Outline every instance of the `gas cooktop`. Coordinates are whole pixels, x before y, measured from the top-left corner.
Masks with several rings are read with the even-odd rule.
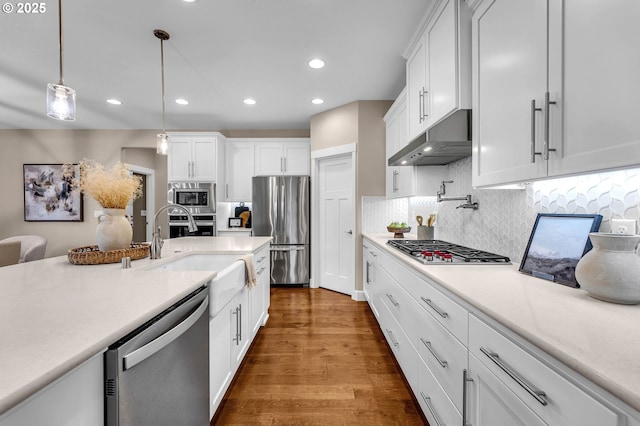
[[[416,259],[425,264],[510,264],[510,258],[485,251],[470,248],[439,240],[402,240],[389,240],[387,244]]]

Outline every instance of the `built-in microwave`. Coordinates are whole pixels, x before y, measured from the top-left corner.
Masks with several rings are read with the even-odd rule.
[[[168,202],[181,205],[188,209],[193,214],[212,214],[216,212],[215,187],[215,183],[207,182],[174,182],[168,184]],[[168,215],[176,214],[180,214],[179,210],[172,211],[170,207]]]

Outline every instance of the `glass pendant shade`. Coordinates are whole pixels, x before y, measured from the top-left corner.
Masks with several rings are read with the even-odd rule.
[[[47,107],[47,116],[48,116],[54,119],[68,121],[75,121],[76,103],[76,93],[74,89],[58,84],[51,83],[47,85],[47,97],[46,101]]]
[[[168,155],[169,142],[169,138],[167,134],[165,133],[161,133],[157,135],[157,154],[164,155]]]

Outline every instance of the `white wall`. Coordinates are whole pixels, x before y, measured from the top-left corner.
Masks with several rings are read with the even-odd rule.
[[[509,256],[514,263],[520,263],[537,213],[597,213],[604,216],[600,231],[610,232],[610,218],[640,219],[640,169],[632,169],[529,183],[524,190],[473,189],[471,185],[471,157],[449,164],[449,179],[455,182],[447,185],[447,196],[463,196],[472,193],[472,201],[479,201],[479,209],[475,211],[468,209],[455,209],[462,202],[449,202],[437,203],[434,197],[427,197],[393,200],[386,200],[382,197],[363,197],[363,232],[386,232],[386,225],[393,220],[406,220],[413,228],[411,233],[415,233],[415,214],[425,217],[432,212],[438,215],[435,233],[436,238]]]

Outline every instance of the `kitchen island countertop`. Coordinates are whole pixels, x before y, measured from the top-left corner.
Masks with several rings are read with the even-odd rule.
[[[637,329],[640,322],[640,305],[624,305],[605,302],[590,297],[585,290],[573,288],[520,273],[517,265],[474,265],[456,264],[424,265],[387,245],[389,234],[363,234],[382,250],[469,304],[473,310],[482,312],[628,404],[640,412],[640,334]]]
[[[146,271],[145,268],[191,253],[224,254],[243,254],[253,252],[271,242],[269,237],[187,237],[165,240],[161,259],[152,260],[148,258],[132,261],[132,269],[122,269],[120,263],[100,265],[73,265],[63,256],[0,268],[0,415],[90,358],[106,349],[109,345],[141,325],[215,277],[216,271],[173,272],[169,271]]]

